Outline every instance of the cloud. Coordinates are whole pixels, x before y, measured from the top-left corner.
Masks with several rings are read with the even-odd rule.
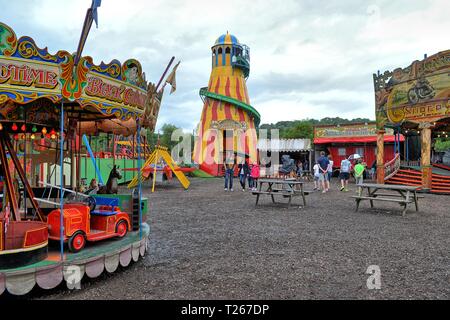
[[[287,120],[340,116],[374,118],[374,106],[372,73],[398,67],[405,67],[415,60],[449,48],[446,30],[450,30],[450,3],[446,0],[408,1],[375,0],[368,2],[357,0],[340,1],[286,0],[282,2],[273,0],[230,0],[225,3],[205,0],[156,0],[152,1],[138,0],[129,1],[106,0],[98,10],[99,28],[93,26],[83,54],[92,56],[95,62],[135,58],[141,61],[148,80],[157,83],[171,57],[182,61],[177,74],[177,91],[174,95],[165,94],[157,126],[172,123],[187,130],[194,129],[200,118],[203,105],[197,91],[208,84],[211,67],[211,47],[218,36],[228,31],[251,48],[251,73],[247,83],[252,104],[261,114],[263,123]],[[14,1],[0,0],[0,20],[11,26],[19,36],[28,35],[35,39],[40,48],[47,46],[52,54],[61,49],[75,52],[86,11],[92,0],[67,1],[51,0],[34,1],[30,0]]]

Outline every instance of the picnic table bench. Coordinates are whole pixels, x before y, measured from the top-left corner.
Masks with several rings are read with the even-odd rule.
[[[252,195],[256,195],[256,202],[255,206],[257,206],[261,195],[270,195],[273,203],[277,203],[275,200],[275,196],[281,196],[285,198],[289,198],[288,205],[289,209],[291,204],[293,197],[297,196],[301,196],[303,200],[303,205],[306,206],[306,196],[310,192],[303,189],[303,182],[297,180],[294,178],[292,179],[258,179],[259,189],[256,191],[252,191]],[[268,187],[263,189],[263,186],[267,186]]]
[[[397,203],[403,206],[402,215],[403,217],[407,211],[408,205],[414,203],[415,205],[416,211],[419,211],[418,199],[423,198],[423,196],[418,196],[417,192],[421,187],[409,186],[394,185],[374,184],[367,183],[358,185],[361,189],[361,193],[356,196],[352,196],[352,198],[355,198],[356,204],[356,211],[358,211],[359,207],[361,201],[370,201],[371,208],[374,208],[374,201],[381,201]],[[364,190],[367,190],[367,194],[364,196]]]

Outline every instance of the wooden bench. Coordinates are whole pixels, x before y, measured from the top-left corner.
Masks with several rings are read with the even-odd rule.
[[[276,203],[274,196],[281,196],[285,198],[289,198],[288,204],[288,208],[290,207],[292,200],[293,196],[302,196],[304,206],[306,206],[306,202],[305,195],[310,193],[305,193],[303,189],[303,182],[298,181],[295,179],[261,179],[258,181],[259,185],[259,190],[255,191],[252,191],[252,194],[257,196],[255,206],[258,206],[260,195],[269,195],[271,198],[273,203]],[[265,184],[269,185],[266,190],[262,190],[262,186]],[[283,187],[273,187],[281,185]],[[297,186],[300,188],[295,188]]]
[[[423,196],[418,196],[417,191],[419,187],[404,186],[394,185],[372,184],[362,184],[358,186],[361,188],[361,193],[356,196],[352,196],[356,202],[356,211],[358,211],[359,207],[361,201],[370,201],[371,208],[374,208],[374,201],[381,201],[388,202],[397,203],[403,206],[402,216],[404,216],[408,207],[411,203],[415,203],[416,211],[419,211],[418,203],[418,199],[425,197]],[[363,190],[367,190],[367,195],[363,195]]]
[[[378,193],[375,195],[374,196],[378,197],[382,196],[380,197],[398,197],[402,198],[402,195],[398,194],[382,193]],[[419,195],[418,196],[417,194],[417,199],[422,199],[426,197]],[[353,197],[355,197],[354,195]]]

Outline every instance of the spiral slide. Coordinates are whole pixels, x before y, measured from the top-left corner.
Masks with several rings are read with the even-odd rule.
[[[207,87],[203,87],[205,88],[201,88],[199,93],[202,98],[205,97],[231,104],[238,108],[239,108],[247,112],[253,116],[255,120],[255,124],[257,128],[260,125],[261,117],[258,111],[250,105],[247,104],[239,100],[223,95],[216,93],[210,92]]]

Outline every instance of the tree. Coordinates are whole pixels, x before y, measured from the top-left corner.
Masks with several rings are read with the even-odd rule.
[[[450,150],[450,140],[443,139],[441,138],[442,139],[437,139],[435,145],[435,150],[439,152],[444,152]]]
[[[290,139],[302,138],[303,139],[312,139],[313,137],[313,126],[310,122],[306,121],[302,121],[298,123],[297,123],[292,127],[286,130],[282,134],[281,138]]]
[[[160,140],[160,145],[167,147],[168,147],[170,151],[178,142],[176,141],[172,141],[172,135],[175,130],[179,129],[178,127],[172,124],[164,124],[161,129]]]

